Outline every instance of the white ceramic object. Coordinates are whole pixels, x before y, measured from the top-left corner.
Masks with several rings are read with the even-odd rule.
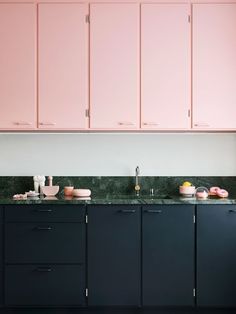
[[[42,186],[41,188],[44,195],[49,196],[55,196],[59,191],[59,186]]]
[[[91,190],[87,189],[74,189],[73,192],[73,196],[76,197],[90,197],[91,193]]]
[[[182,196],[187,197],[191,197],[195,194],[196,188],[195,190],[195,186],[179,186],[179,192]]]

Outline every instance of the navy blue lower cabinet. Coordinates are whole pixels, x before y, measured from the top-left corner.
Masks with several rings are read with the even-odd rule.
[[[141,210],[139,206],[104,205],[92,205],[88,207],[88,301],[88,306],[139,306],[141,299],[140,287],[141,287],[140,279],[141,267],[141,252],[140,248],[141,244],[140,237],[141,239]]]
[[[142,253],[143,269],[142,273],[143,291],[143,306],[193,306],[195,301],[193,296],[194,280],[194,206],[190,205],[148,205],[143,207],[143,223],[142,228],[143,232],[142,245]]]
[[[7,306],[81,306],[85,305],[85,269],[84,265],[51,265],[40,264],[36,265],[8,265],[5,269],[5,302]]]
[[[236,206],[232,205],[199,205],[197,208],[197,303],[199,306],[222,307],[236,307]]]

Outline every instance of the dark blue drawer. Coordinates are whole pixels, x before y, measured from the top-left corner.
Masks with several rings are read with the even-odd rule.
[[[6,223],[5,230],[5,259],[6,263],[84,263],[85,259],[85,223],[38,223]]]
[[[61,205],[53,204],[51,205],[9,205],[5,206],[5,220],[8,222],[35,222],[33,221],[42,222],[46,222],[50,221],[59,222],[84,222],[85,218],[85,205]]]
[[[27,306],[81,306],[85,305],[85,271],[84,266],[80,265],[39,265],[15,265],[7,266],[5,270],[5,304],[8,306],[26,305]]]

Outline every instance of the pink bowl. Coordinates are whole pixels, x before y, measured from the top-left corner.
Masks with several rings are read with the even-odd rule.
[[[190,196],[194,195],[196,190],[195,187],[196,186],[179,186],[179,193],[183,195],[184,196]]]
[[[55,196],[59,191],[59,186],[42,186],[42,190],[43,194],[45,194],[47,196]]]
[[[87,189],[74,189],[73,192],[73,196],[78,197],[89,197],[91,194],[91,190]]]

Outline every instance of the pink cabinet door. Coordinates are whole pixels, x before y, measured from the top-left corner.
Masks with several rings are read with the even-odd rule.
[[[187,4],[143,4],[141,7],[141,129],[187,129],[191,127],[190,109],[191,109],[190,81],[191,57],[191,42],[190,38],[191,26],[189,22],[190,6]]]
[[[194,4],[193,7],[193,129],[236,129],[236,4]]]
[[[87,73],[88,65],[88,23],[86,23],[86,16],[88,12],[88,8],[86,4],[72,3],[56,3],[48,4],[39,4],[38,13],[38,71],[39,69],[38,77],[39,81],[38,83],[39,128],[42,129],[83,129],[87,127],[88,123],[88,119],[86,116],[86,110],[88,107],[88,89],[87,85],[88,77]]]
[[[91,4],[90,13],[90,63],[90,106],[91,110],[90,127],[94,129],[136,129],[139,125],[138,121],[139,105],[139,5],[134,3],[102,3],[98,4]]]
[[[7,129],[11,130],[24,129],[32,129],[36,128],[36,7],[32,4],[12,4],[0,3],[0,129]]]

